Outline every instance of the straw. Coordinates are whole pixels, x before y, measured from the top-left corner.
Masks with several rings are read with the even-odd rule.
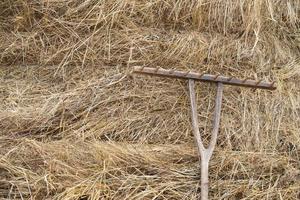
[[[277,91],[246,89],[227,86],[224,90],[220,131],[214,155],[210,162],[210,199],[299,199],[300,92],[299,83],[300,65],[299,0],[273,1],[268,0],[240,1],[151,0],[129,1],[106,0],[100,1],[54,0],[42,1],[20,0],[2,0],[0,4],[0,184],[0,197],[4,199],[184,199],[197,199],[199,194],[200,168],[190,123],[190,113],[186,82],[177,80],[167,81],[157,78],[131,76],[132,66],[157,67],[202,73],[219,74],[229,77],[250,78],[254,80],[276,81]],[[198,108],[199,128],[206,146],[209,140],[215,93],[214,86],[201,84],[195,88]]]

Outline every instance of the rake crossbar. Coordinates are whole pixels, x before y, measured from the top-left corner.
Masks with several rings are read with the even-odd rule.
[[[192,79],[205,82],[220,82],[224,84],[231,85],[256,88],[262,89],[275,90],[274,82],[270,83],[271,82],[266,82],[261,80],[257,81],[249,79],[248,78],[243,80],[232,77],[228,77],[219,75],[203,74],[201,74],[193,72],[187,72],[175,70],[171,70],[160,68],[154,68],[138,66],[135,66],[133,70],[134,73],[149,74],[147,75],[161,76],[174,78],[187,79]]]

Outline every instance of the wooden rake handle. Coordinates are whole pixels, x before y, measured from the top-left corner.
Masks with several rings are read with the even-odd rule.
[[[193,79],[189,79],[189,90],[191,107],[192,115],[192,121],[194,137],[195,137],[198,149],[201,159],[201,200],[207,200],[208,198],[209,182],[208,174],[209,174],[208,168],[209,170],[209,162],[216,144],[218,135],[220,120],[221,107],[222,101],[223,87],[223,83],[218,82],[217,88],[217,92],[215,105],[215,109],[213,127],[210,144],[209,144],[208,148],[205,148],[200,134],[199,129],[197,113],[197,107],[195,95],[195,91],[194,87],[195,87],[194,81]]]

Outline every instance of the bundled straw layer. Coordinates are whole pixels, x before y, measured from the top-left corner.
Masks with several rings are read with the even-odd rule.
[[[211,199],[298,199],[300,194],[300,90],[298,85],[300,80],[300,23],[299,18],[300,2],[292,0],[283,1],[263,0],[245,1],[197,0],[107,0],[101,1],[49,0],[45,1],[23,0],[5,0],[0,3],[0,188],[0,198],[31,199],[197,199],[199,192],[200,171],[191,128],[187,84],[183,81],[131,75],[132,66],[160,67],[183,70],[273,81],[277,82],[277,90],[272,92],[226,86],[224,93],[220,135],[210,168]],[[215,85],[199,83],[197,90],[200,130],[206,142],[211,132],[211,118],[214,105]]]

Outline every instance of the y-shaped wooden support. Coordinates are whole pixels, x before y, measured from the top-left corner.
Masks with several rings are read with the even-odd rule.
[[[219,82],[217,84],[217,93],[215,105],[215,109],[213,127],[210,144],[209,144],[208,148],[205,148],[203,144],[199,130],[198,120],[197,113],[197,108],[195,95],[195,91],[194,87],[195,87],[194,81],[193,79],[189,79],[189,89],[191,106],[192,116],[193,133],[196,140],[201,160],[201,200],[208,200],[209,180],[208,176],[209,172],[208,173],[209,162],[216,144],[217,140],[218,133],[220,120],[221,107],[222,99],[223,87],[223,83]]]
[[[142,66],[135,66],[133,72],[148,75],[172,78],[177,78],[187,80],[189,80],[189,87],[190,97],[192,112],[192,118],[193,130],[195,138],[197,143],[198,149],[201,159],[201,200],[208,200],[208,171],[209,161],[211,157],[216,144],[218,133],[220,118],[221,107],[223,88],[223,84],[246,87],[258,88],[262,89],[275,90],[275,82],[270,83],[260,80],[259,81],[251,80],[247,78],[243,80],[232,77],[228,77],[219,75],[203,74],[196,73],[192,72],[187,72],[175,70],[163,69],[159,67],[155,68],[146,67]],[[217,83],[217,92],[215,110],[214,116],[213,129],[210,143],[208,147],[209,148],[205,148],[202,141],[199,130],[196,104],[194,86],[194,80],[205,82],[212,82]]]

